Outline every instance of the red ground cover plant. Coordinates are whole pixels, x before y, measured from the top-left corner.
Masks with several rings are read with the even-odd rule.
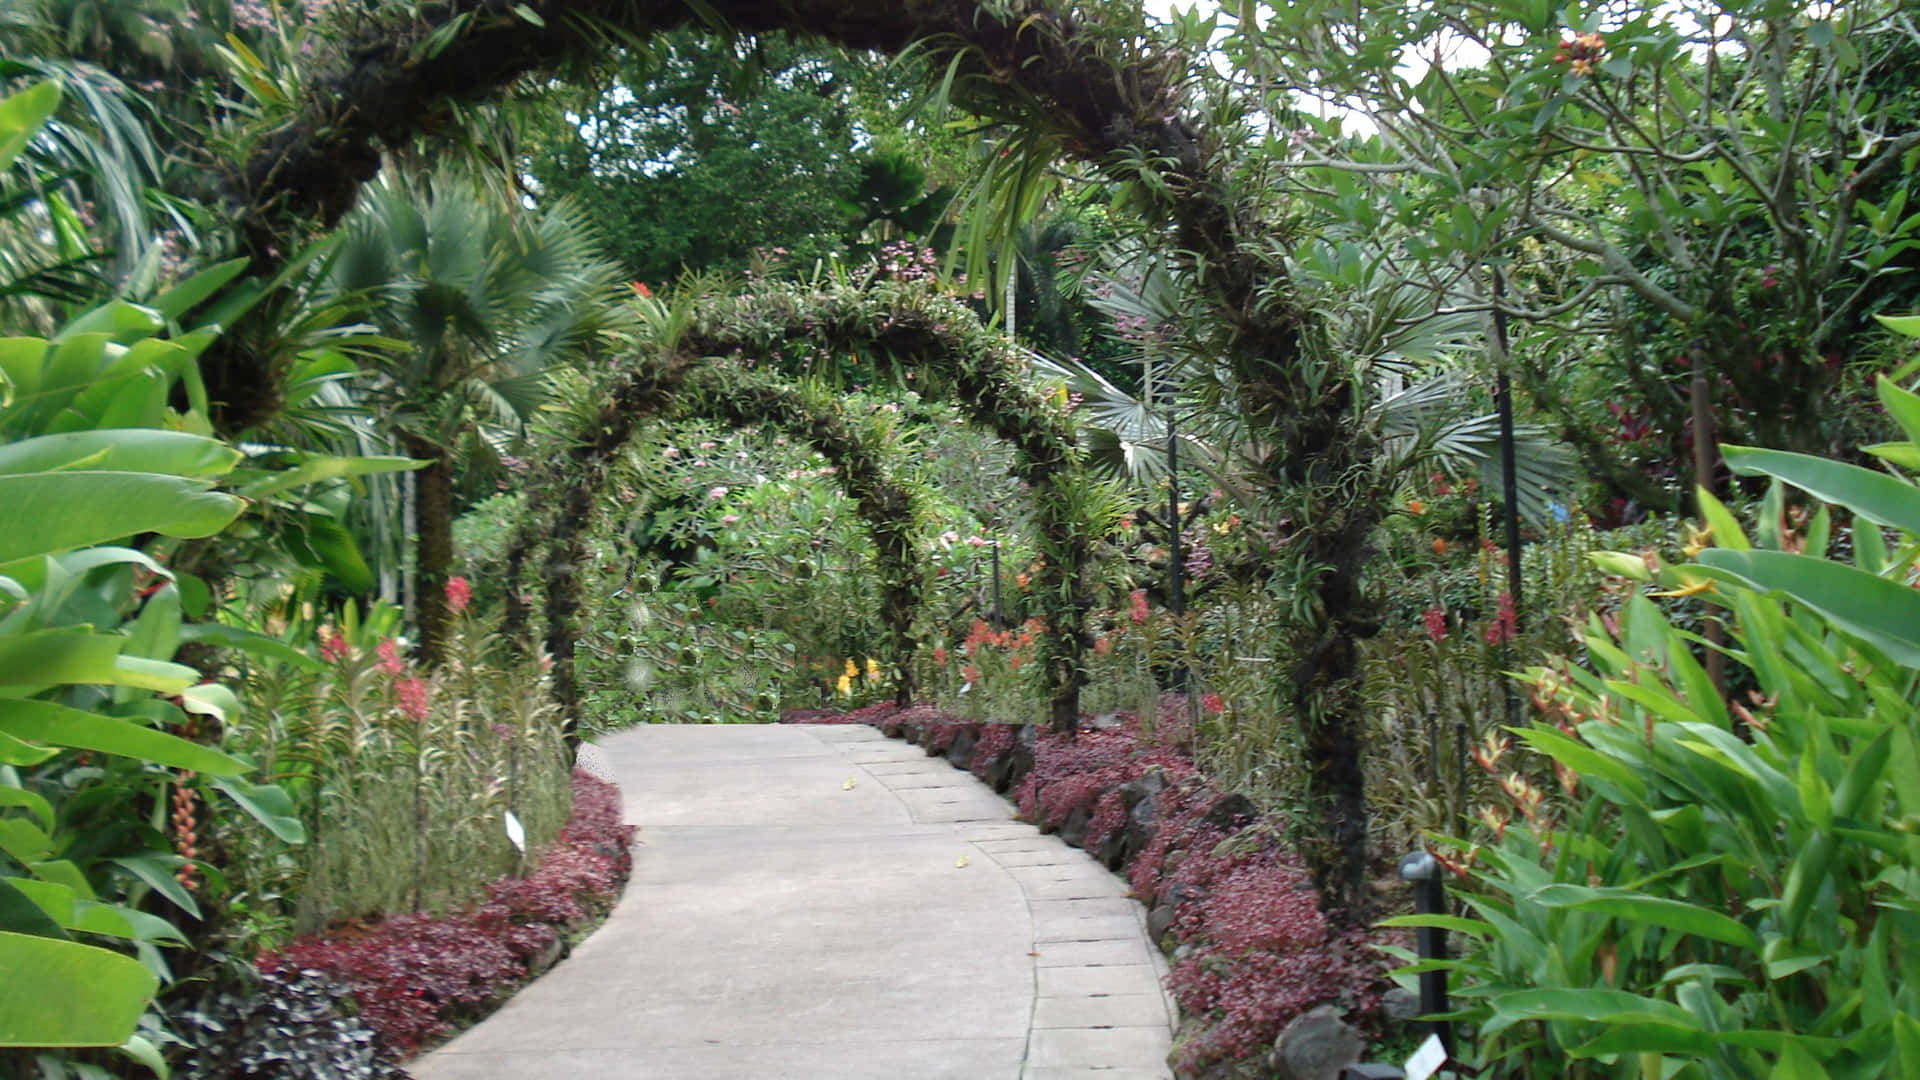
[[[613,785],[575,769],[573,817],[528,877],[499,877],[487,887],[487,901],[472,908],[440,915],[408,914],[298,940],[257,962],[262,971],[319,971],[348,986],[363,1020],[379,1033],[381,1056],[396,1063],[490,1011],[526,978],[531,961],[554,949],[563,934],[611,907],[630,872],[633,826],[622,824],[619,792]]]
[[[1127,826],[1131,808],[1123,787],[1157,772],[1156,780],[1134,787],[1132,799],[1152,798],[1150,835],[1121,867],[1134,895],[1149,905],[1171,904],[1170,934],[1179,946],[1167,983],[1185,1016],[1201,1020],[1179,1046],[1175,1063],[1181,1075],[1199,1075],[1218,1063],[1257,1060],[1265,1055],[1288,1022],[1315,1006],[1333,1002],[1362,1029],[1376,1025],[1390,961],[1372,945],[1395,937],[1334,929],[1319,911],[1319,898],[1301,864],[1283,843],[1284,821],[1258,815],[1250,802],[1215,790],[1184,753],[1186,711],[1176,699],[1160,710],[1164,719],[1149,732],[1128,717],[1116,728],[1081,732],[1072,740],[1041,732],[1033,743],[1032,766],[1009,791],[1021,816],[1048,831],[1060,831],[1091,853],[1122,851],[1108,842]],[[911,710],[911,725],[892,706],[876,705],[845,714],[795,713],[782,718],[795,723],[868,723],[890,732],[924,728],[921,744],[941,753],[962,729],[972,728],[977,738],[969,768],[984,778],[999,759],[1015,752],[1019,728],[1010,724],[971,724],[939,716],[923,705]]]

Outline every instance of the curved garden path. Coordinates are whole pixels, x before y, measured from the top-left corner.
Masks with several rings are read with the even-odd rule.
[[[1087,855],[1010,818],[1012,807],[967,773],[865,726],[644,726],[609,738],[582,761],[607,770],[623,791],[627,820],[641,824],[632,880],[605,926],[493,1016],[410,1067],[420,1080],[546,1080],[550,1078],[936,1080],[1166,1077],[1172,1011],[1160,988],[1161,963],[1125,884]]]

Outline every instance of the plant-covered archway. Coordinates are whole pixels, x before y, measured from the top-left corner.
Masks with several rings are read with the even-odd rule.
[[[1186,50],[1205,47],[1211,26],[1198,19],[1176,20],[1174,35],[1150,30],[1141,13],[1036,0],[916,0],[880,6],[846,0],[715,0],[686,8],[610,0],[439,0],[402,13],[361,16],[334,52],[320,58],[234,183],[236,223],[261,273],[279,264],[305,229],[334,224],[378,166],[381,146],[402,147],[451,123],[449,103],[490,99],[527,74],[590,61],[614,45],[703,19],[746,33],[790,32],[865,50],[919,53],[938,81],[940,95],[1013,128],[981,221],[1014,226],[1057,157],[1075,157],[1095,167],[1182,273],[1190,308],[1207,314],[1185,345],[1222,363],[1250,436],[1265,450],[1258,470],[1289,526],[1288,567],[1300,595],[1286,647],[1295,660],[1284,674],[1307,748],[1309,789],[1323,826],[1306,852],[1327,907],[1352,919],[1366,913],[1368,828],[1363,771],[1360,642],[1379,631],[1379,615],[1361,585],[1372,531],[1386,514],[1393,478],[1383,475],[1369,405],[1378,388],[1328,344],[1325,319],[1301,299],[1291,271],[1299,214],[1265,196],[1285,185],[1249,166],[1243,148],[1260,142],[1228,86],[1200,80]],[[205,365],[229,431],[274,409],[278,380],[253,358],[214,352]],[[1049,672],[1065,661],[1066,649],[1050,647]]]
[[[886,446],[855,425],[837,403],[767,373],[734,365],[702,364],[690,367],[674,403],[680,416],[716,419],[737,428],[770,427],[807,443],[834,467],[842,493],[852,501],[874,547],[882,601],[881,617],[888,634],[888,656],[896,702],[905,706],[915,694],[913,660],[917,647],[913,626],[926,582],[917,549],[922,515],[915,490],[895,478],[886,459]],[[519,598],[520,579],[528,554],[552,532],[555,523],[538,514],[515,533],[505,556],[510,635],[525,629],[529,612]],[[577,552],[561,560],[564,598],[550,593],[568,613],[579,611],[574,569],[580,565]],[[574,673],[567,671],[555,682],[571,716],[579,705]],[[574,640],[579,628],[554,625],[549,648]],[[611,473],[595,471],[602,484]]]
[[[796,344],[866,355],[880,365],[921,377],[921,388],[950,396],[978,426],[995,433],[1015,450],[1014,474],[1032,493],[1036,536],[1042,557],[1036,587],[1046,624],[1044,663],[1049,691],[1049,723],[1062,733],[1076,730],[1092,598],[1087,566],[1101,523],[1101,487],[1084,472],[1070,416],[1033,379],[1023,352],[983,326],[968,306],[919,283],[881,281],[863,288],[849,285],[817,290],[770,285],[750,295],[697,305],[658,342],[617,379],[590,429],[571,450],[559,474],[541,482],[564,488],[547,521],[532,523],[510,550],[509,575],[517,575],[536,537],[551,544],[545,568],[546,646],[554,661],[556,692],[569,707],[578,701],[572,668],[581,604],[577,571],[586,559],[586,536],[617,455],[643,418],[697,401],[705,413],[737,423],[776,422],[850,468],[845,482],[872,531],[887,581],[887,622],[894,636],[897,692],[910,694],[911,620],[918,603],[919,573],[914,563],[911,500],[888,479],[883,464],[848,430],[844,418],[808,403],[802,394],[751,370],[743,360]]]

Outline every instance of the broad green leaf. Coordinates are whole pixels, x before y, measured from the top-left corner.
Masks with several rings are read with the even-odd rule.
[[[126,1042],[156,991],[159,979],[136,960],[107,949],[49,938],[0,931],[0,969],[9,973],[0,983],[0,1047],[116,1047]]]
[[[1879,400],[1907,436],[1909,442],[1920,444],[1920,395],[1916,395],[1901,388],[1891,380],[1883,376],[1877,380],[1876,388]]]
[[[153,300],[152,306],[166,320],[177,322],[189,311],[211,296],[245,271],[251,263],[250,259],[241,257],[214,264],[169,289]]]
[[[1891,659],[1910,667],[1920,667],[1920,591],[1864,572],[1848,565],[1776,551],[1737,552],[1715,549],[1700,553],[1698,564],[1730,575],[1734,580],[1764,593],[1781,592],[1803,605],[1826,616],[1841,629],[1854,634],[1885,652]]]
[[[1704,487],[1696,487],[1695,492],[1697,504],[1717,546],[1737,550],[1748,550],[1752,546],[1735,516],[1720,500]]]
[[[233,496],[209,491],[206,482],[150,474],[115,472],[82,472],[0,476],[0,506],[5,506],[10,522],[28,522],[30,526],[11,525],[0,533],[0,564],[98,544],[150,531],[185,539],[211,536],[236,519],[245,504]]]
[[[1876,314],[1874,317],[1890,330],[1897,334],[1909,337],[1920,337],[1920,315],[1902,316],[1891,316]]]
[[[41,436],[0,446],[0,474],[14,475],[75,469],[160,474],[182,477],[209,478],[225,475],[243,458],[241,452],[222,441],[181,432],[152,429],[110,429]]]
[[[297,816],[297,809],[289,795],[277,785],[267,784],[257,785],[223,777],[215,777],[210,780],[212,785],[229,796],[238,805],[285,843],[302,845],[306,838],[304,826]]]
[[[58,81],[48,80],[29,87],[0,100],[0,170],[10,169],[18,155],[51,117],[60,103],[63,92]]]
[[[1558,761],[1583,777],[1604,780],[1633,802],[1644,802],[1646,795],[1645,781],[1632,768],[1556,730],[1544,727],[1509,729],[1542,753]]]
[[[224,725],[238,719],[243,710],[237,696],[226,686],[215,683],[201,683],[180,691],[181,705],[189,713],[212,716]]]
[[[179,855],[156,853],[122,857],[111,860],[114,864],[123,868],[195,919],[201,918],[201,912],[191,894],[180,883],[176,876],[178,869],[188,861]]]
[[[1604,573],[1627,578],[1644,583],[1653,581],[1653,576],[1646,563],[1639,555],[1625,552],[1599,551],[1588,553],[1587,558]]]
[[[1643,923],[1660,926],[1759,952],[1762,944],[1750,928],[1722,913],[1682,901],[1663,897],[1610,891],[1566,884],[1554,884],[1536,891],[1532,900],[1549,907],[1594,911]]]
[[[1730,468],[1739,475],[1766,475],[1788,482],[1823,501],[1844,506],[1866,519],[1920,536],[1920,489],[1891,475],[1832,460],[1783,451],[1727,445],[1722,449]]]
[[[72,894],[60,886],[18,877],[0,876],[0,930],[63,939],[68,936],[64,924],[69,919],[72,906]],[[44,903],[33,894],[38,891],[35,887],[47,887],[65,894],[64,906]],[[48,907],[67,914],[60,914]]]
[[[253,631],[218,623],[189,623],[181,626],[181,642],[199,642],[247,652],[285,662],[310,671],[322,671],[327,669],[327,665],[286,643]]]
[[[1419,915],[1392,916],[1374,924],[1383,927],[1414,928],[1436,928],[1464,934],[1475,937],[1486,937],[1492,934],[1493,928],[1483,921],[1456,916],[1440,915]]]
[[[1920,472],[1920,446],[1910,441],[1899,441],[1870,444],[1861,447],[1860,449],[1900,468]]]
[[[1630,993],[1626,991],[1601,988],[1579,989],[1552,988],[1515,991],[1490,997],[1489,1001],[1494,1013],[1493,1019],[1484,1026],[1483,1033],[1489,1036],[1522,1021],[1568,1020],[1605,1025],[1670,1027],[1688,1031],[1699,1031],[1697,1018],[1675,1004]]]
[[[115,663],[126,640],[121,636],[95,634],[83,629],[50,629],[21,634],[0,635],[0,686],[44,687],[62,684],[111,684],[117,681]]]
[[[54,748],[33,746],[0,731],[0,766],[29,767],[41,764],[57,755],[59,751]]]
[[[237,776],[247,768],[243,763],[221,752],[139,724],[44,701],[33,700],[0,703],[0,732],[18,739],[145,760],[160,765],[218,776]]]
[[[263,473],[259,478],[237,483],[236,492],[249,499],[261,499],[312,483],[333,479],[417,469],[427,465],[427,461],[395,456],[315,456],[290,469]]]
[[[34,792],[15,787],[0,786],[0,808],[12,807],[25,810],[39,821],[44,829],[51,830],[55,827],[55,816],[52,807],[44,797]]]

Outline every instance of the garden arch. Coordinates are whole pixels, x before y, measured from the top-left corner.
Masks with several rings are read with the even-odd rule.
[[[864,352],[928,378],[930,391],[945,388],[975,424],[997,434],[1016,451],[1013,474],[1030,487],[1042,560],[1035,581],[1046,625],[1043,662],[1049,690],[1049,724],[1067,734],[1077,729],[1079,694],[1085,683],[1084,658],[1092,643],[1086,623],[1093,602],[1087,568],[1097,525],[1083,514],[1092,481],[1083,468],[1071,417],[1032,383],[1022,350],[982,326],[972,309],[923,285],[891,281],[818,290],[772,285],[754,294],[700,305],[673,339],[641,357],[614,385],[589,432],[571,451],[552,520],[517,540],[509,556],[523,561],[536,535],[553,543],[545,574],[547,647],[555,665],[557,696],[570,708],[578,697],[571,670],[580,604],[575,569],[586,560],[585,540],[616,456],[644,417],[664,411],[688,391],[717,391],[713,405],[723,418],[760,418],[772,410],[840,450],[864,454],[849,431],[834,431],[834,421],[811,415],[797,395],[726,361],[802,341],[833,352]],[[874,523],[876,545],[906,545],[895,566],[912,565],[911,522]],[[899,505],[883,486],[850,491],[866,515],[883,516]],[[901,666],[911,660],[910,606],[894,613],[908,621]],[[911,602],[901,591],[888,604]]]
[[[1230,370],[1241,414],[1265,450],[1259,471],[1273,491],[1286,494],[1293,529],[1287,557],[1303,601],[1288,649],[1299,659],[1285,671],[1309,760],[1309,790],[1324,825],[1305,852],[1327,909],[1360,919],[1367,909],[1367,809],[1359,749],[1364,728],[1359,643],[1380,628],[1375,606],[1361,587],[1371,531],[1386,513],[1386,493],[1370,474],[1379,450],[1367,419],[1367,387],[1328,345],[1324,317],[1302,303],[1288,267],[1294,230],[1268,216],[1234,150],[1250,136],[1229,101],[1211,101],[1180,46],[1144,26],[1138,13],[1075,10],[1071,0],[911,0],[879,6],[859,0],[711,0],[683,5],[619,0],[428,0],[412,10],[355,15],[343,38],[302,73],[300,92],[260,133],[253,154],[229,178],[237,232],[263,282],[299,249],[302,235],[337,222],[381,164],[381,146],[403,147],[454,122],[450,103],[489,100],[526,75],[585,64],[614,47],[699,21],[746,33],[790,32],[861,50],[922,55],[946,95],[983,117],[1013,125],[1022,165],[1005,173],[1031,183],[1051,157],[1074,156],[1095,166],[1171,252],[1212,322],[1193,342]],[[281,374],[229,334],[201,357],[219,428],[233,433],[276,414]],[[1007,223],[1029,190],[1019,186],[999,206]]]
[[[896,703],[909,705],[915,692],[912,661],[918,646],[911,627],[926,584],[917,551],[919,512],[916,492],[893,478],[879,447],[856,430],[837,406],[815,400],[800,389],[763,373],[710,363],[689,367],[676,399],[682,414],[716,419],[735,427],[768,425],[808,443],[835,467],[842,494],[852,500],[873,544],[881,582],[882,620],[888,631]],[[532,548],[561,527],[555,522],[535,518],[518,529],[507,550],[508,637],[517,639],[530,615],[517,587]],[[548,575],[558,571],[568,578],[558,592],[548,591],[547,606],[577,616],[581,603],[573,577],[583,552],[571,550],[548,562]],[[556,696],[571,717],[577,711],[578,693],[570,666],[556,674]],[[548,649],[570,649],[579,627],[550,619]],[[611,474],[611,458],[604,470],[584,460],[577,463],[596,479],[590,505],[597,506],[600,489]],[[585,537],[585,527],[566,535]]]

